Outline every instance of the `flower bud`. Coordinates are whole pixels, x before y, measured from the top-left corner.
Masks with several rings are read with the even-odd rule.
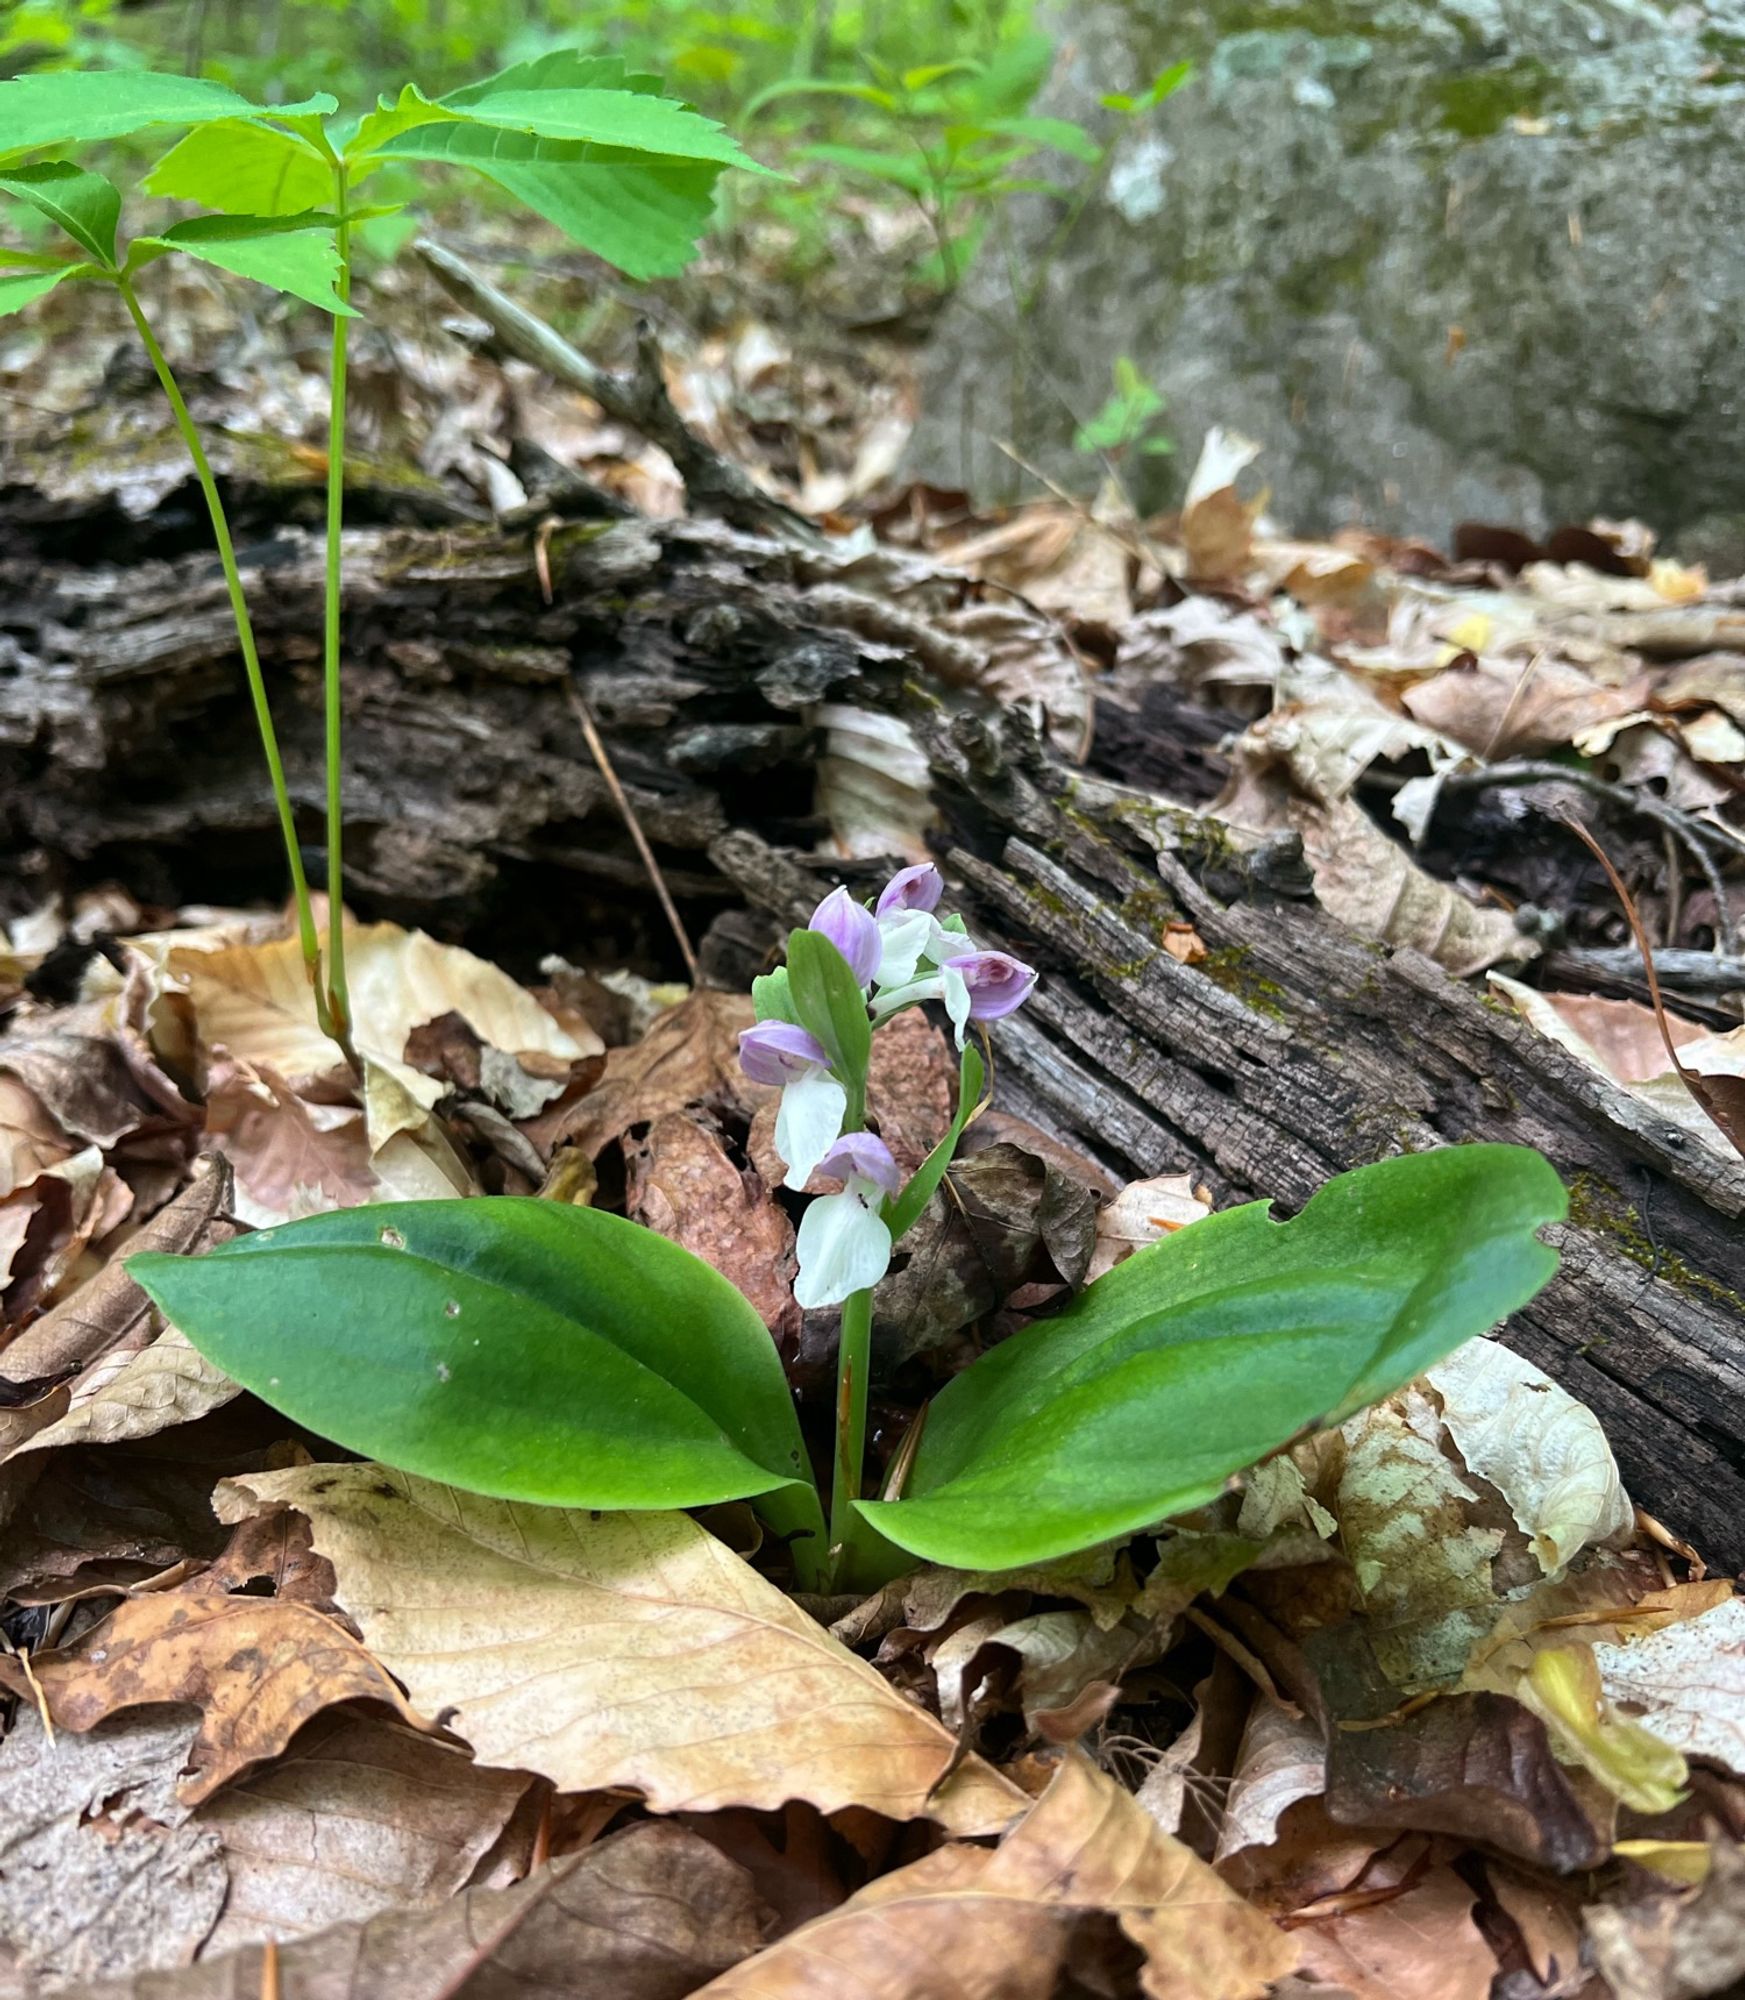
[[[894,875],[876,901],[875,916],[884,917],[900,911],[918,911],[930,913],[936,909],[944,890],[944,882],[939,870],[931,862],[903,868]]]
[[[858,984],[864,988],[870,984],[878,969],[882,952],[881,933],[876,919],[863,905],[853,899],[845,887],[838,887],[819,904],[808,927],[827,938],[847,962]]]

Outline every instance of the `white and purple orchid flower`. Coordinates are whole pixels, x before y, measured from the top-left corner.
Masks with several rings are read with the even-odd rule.
[[[802,1308],[811,1309],[839,1304],[855,1292],[872,1288],[886,1273],[892,1250],[892,1235],[882,1213],[883,1200],[896,1198],[901,1188],[901,1175],[887,1145],[875,1135],[863,1132],[842,1136],[819,1163],[819,1171],[843,1178],[843,1191],[814,1199],[801,1220],[796,1243],[799,1266],[794,1295]]]
[[[865,1078],[836,1076],[825,1047],[810,1030],[784,1019],[766,1019],[740,1034],[741,1066],[752,1080],[781,1088],[774,1143],[787,1169],[784,1185],[799,1192],[818,1170],[844,1180],[842,1193],[817,1197],[806,1211],[798,1235],[799,1276],[795,1296],[805,1308],[835,1304],[878,1283],[889,1263],[893,1240],[883,1210],[899,1194],[901,1177],[885,1143],[870,1132],[842,1133],[850,1101],[864,1103]],[[945,886],[937,868],[928,862],[898,870],[870,910],[839,886],[820,902],[808,927],[830,940],[868,1000],[875,1025],[907,1006],[930,1000],[942,1001],[962,1049],[968,1023],[999,1020],[1019,1007],[1036,985],[1036,971],[1003,951],[977,949],[956,918],[943,921],[936,915]]]

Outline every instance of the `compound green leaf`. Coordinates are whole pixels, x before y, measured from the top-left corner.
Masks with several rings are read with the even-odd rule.
[[[784,1373],[767,1330],[743,1295],[703,1261],[648,1229],[599,1212],[536,1199],[499,1198],[381,1205],[331,1213],[246,1236],[197,1259],[143,1254],[127,1268],[174,1324],[215,1364],[293,1419],[348,1448],[417,1474],[498,1498],[602,1509],[683,1507],[807,1486],[804,1453]]]
[[[417,85],[409,83],[403,87],[397,98],[381,97],[376,109],[363,118],[345,148],[347,161],[361,161],[404,132],[420,127],[447,123],[460,115],[427,97]]]
[[[14,168],[0,173],[0,190],[28,203],[56,224],[63,232],[101,264],[112,267],[116,261],[116,238],[121,206],[119,191],[106,178],[61,161]]]
[[[58,265],[51,271],[36,271],[13,276],[0,275],[0,316],[6,316],[22,309],[70,277],[96,274],[90,266],[76,265]]]
[[[902,1500],[862,1503],[862,1512],[887,1540],[934,1563],[994,1570],[1051,1559],[1134,1531],[1212,1500],[1233,1476],[1307,1430],[1332,1423],[1389,1393],[1529,1300],[1555,1271],[1557,1256],[1535,1233],[1567,1212],[1563,1186],[1541,1156],[1525,1147],[1459,1146],[1387,1161],[1329,1181],[1292,1221],[1275,1223],[1262,1202],[1216,1214],[1127,1259],[1055,1318],[1038,1322],[982,1356],[932,1404]]]
[[[308,302],[336,315],[355,316],[353,309],[341,301],[336,288],[340,267],[332,214],[309,211],[282,219],[256,216],[203,216],[179,223],[155,237],[136,239],[130,250],[130,269],[167,252],[178,251]]]
[[[324,93],[299,104],[283,107],[257,106],[226,86],[209,80],[144,71],[68,71],[37,73],[0,82],[0,157],[12,157],[48,146],[113,139],[158,125],[197,125],[234,117],[288,118],[300,114],[323,114],[337,109],[336,100]]]
[[[425,124],[383,141],[375,157],[420,160],[478,171],[596,255],[638,280],[671,275],[684,268],[712,215],[714,185],[722,169],[715,161],[673,158],[584,143],[540,138],[533,134],[467,122]]]
[[[190,132],[160,161],[144,184],[147,192],[167,198],[191,201],[224,213],[276,217],[310,211],[334,197],[332,169],[310,145],[286,132],[238,119],[225,119]]]
[[[485,124],[532,133],[551,140],[580,141],[669,158],[708,161],[762,172],[721,126],[674,100],[628,89],[521,89],[495,90],[472,98],[465,108],[470,117]]]

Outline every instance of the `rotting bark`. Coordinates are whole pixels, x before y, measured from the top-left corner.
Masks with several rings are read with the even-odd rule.
[[[1051,758],[1021,719],[962,690],[964,648],[816,554],[697,524],[569,524],[522,533],[367,530],[348,542],[348,782],[358,903],[529,960],[545,947],[585,960],[667,950],[655,904],[565,699],[568,680],[587,698],[670,883],[718,975],[739,981],[819,894],[812,707],[825,697],[904,715],[926,747],[941,817],[940,848],[975,934],[1039,962],[1045,983],[999,1038],[1001,1100],[1125,1176],[1186,1169],[1205,1176],[1222,1202],[1264,1193],[1294,1207],[1327,1175],[1402,1149],[1468,1139],[1522,1140],[1544,1149],[1573,1191],[1562,1273],[1506,1336],[1597,1411],[1638,1501],[1721,1565],[1745,1563],[1745,1165],[1725,1160],[1418,955],[1366,945],[1304,903],[1288,851],[1236,859],[1213,826]],[[0,559],[0,889],[17,905],[54,883],[109,878],[161,899],[258,896],[271,875],[270,806],[257,776],[217,566],[196,556],[114,570]],[[313,540],[289,533],[248,552],[263,655],[277,689],[294,794],[314,827],[320,794],[316,677],[320,563]],[[1191,919],[1211,954],[1192,968],[1162,950],[1163,925]]]

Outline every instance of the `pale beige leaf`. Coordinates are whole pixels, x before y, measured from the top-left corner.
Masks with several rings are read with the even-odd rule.
[[[221,1485],[215,1504],[224,1520],[242,1519],[262,1505],[289,1505],[310,1516],[316,1549],[335,1565],[338,1599],[424,1711],[443,1714],[483,1762],[537,1770],[566,1791],[631,1787],[662,1812],[809,1800],[828,1811],[861,1804],[895,1818],[934,1817],[954,1831],[989,1831],[1005,1824],[1024,1803],[1018,1791],[974,1759],[935,1800],[928,1795],[954,1752],[951,1736],[685,1514],[597,1514],[488,1500],[372,1466],[322,1465],[241,1477]]]
[[[510,977],[475,955],[389,923],[350,927],[345,948],[359,1054],[378,1064],[422,1107],[434,1105],[447,1086],[404,1062],[405,1041],[412,1030],[452,1011],[461,1015],[484,1043],[511,1055],[526,1053],[571,1060],[599,1053],[602,1044],[563,1027]],[[168,953],[167,968],[185,987],[204,1051],[222,1050],[239,1062],[273,1069],[299,1094],[337,1071],[339,1053],[318,1026],[298,942],[289,937],[264,944],[231,946],[214,951],[175,948]],[[390,1135],[372,1131],[373,1142]]]
[[[248,1064],[220,1055],[210,1064],[207,1082],[207,1131],[235,1171],[235,1213],[256,1229],[370,1200],[375,1186],[363,1111],[352,1105],[312,1103],[297,1094],[269,1063]]]
[[[1130,1183],[1099,1211],[1096,1224],[1096,1240],[1085,1279],[1089,1284],[1135,1251],[1210,1214],[1211,1203],[1189,1174],[1164,1175]]]
[[[76,1144],[53,1119],[36,1094],[14,1076],[0,1070],[0,1198],[27,1187],[44,1171],[77,1151]]]
[[[1477,1337],[1425,1373],[1441,1401],[1443,1420],[1468,1469],[1500,1490],[1547,1576],[1560,1572],[1582,1548],[1624,1537],[1633,1529],[1634,1513],[1603,1430],[1594,1414],[1532,1365],[1496,1341]]]
[[[1318,902],[1337,920],[1366,938],[1419,951],[1458,976],[1479,972],[1505,959],[1518,961],[1533,956],[1537,947],[1519,931],[1507,910],[1476,905],[1452,885],[1429,875],[1353,801],[1343,798],[1326,806],[1298,800],[1290,813],[1301,835]]]
[[[1295,1943],[1233,1893],[1188,1848],[1163,1831],[1135,1799],[1087,1761],[1073,1754],[1026,1817],[993,1851],[953,1845],[875,1880],[838,1909],[805,1925],[705,1988],[699,2000],[965,2000],[1042,2000],[1053,1991],[1071,1919],[1084,1914],[1111,1912],[1146,1958],[1142,1987],[1151,2000],[1257,2000],[1297,1963]]]
[[[306,1725],[284,1756],[247,1774],[203,1805],[194,1822],[221,1840],[231,1885],[222,1916],[206,1947],[208,1956],[271,1938],[283,1941],[396,1909],[430,1908],[463,1890],[529,1787],[526,1775],[476,1766],[460,1753],[414,1731],[338,1710]]]
[[[1660,1895],[1643,1904],[1590,1906],[1583,1914],[1591,1953],[1615,2000],[1694,2000],[1737,1993],[1745,1974],[1745,1844],[1721,1838],[1714,1845],[1714,1862],[1708,1878],[1694,1896]]]
[[[1745,1599],[1734,1598],[1684,1622],[1615,1643],[1597,1643],[1593,1650],[1606,1697],[1663,1740],[1689,1756],[1710,1758],[1738,1775],[1745,1775]]]
[[[194,1421],[227,1404],[241,1393],[240,1387],[196,1350],[177,1329],[167,1328],[144,1349],[106,1354],[69,1384],[67,1412],[19,1446],[17,1455],[77,1444],[110,1444],[149,1436]]]
[[[1240,577],[1250,560],[1255,524],[1265,503],[1265,493],[1252,500],[1242,500],[1235,487],[1239,476],[1260,456],[1262,445],[1214,424],[1208,431],[1186,493],[1181,516],[1181,535],[1187,550],[1189,575],[1210,582]]]
[[[1220,1863],[1247,1849],[1268,1847],[1277,1839],[1280,1816],[1297,1801],[1322,1795],[1326,1786],[1327,1745],[1321,1729],[1310,1719],[1261,1696],[1255,1701],[1247,1719],[1217,1841],[1215,1860]]]

